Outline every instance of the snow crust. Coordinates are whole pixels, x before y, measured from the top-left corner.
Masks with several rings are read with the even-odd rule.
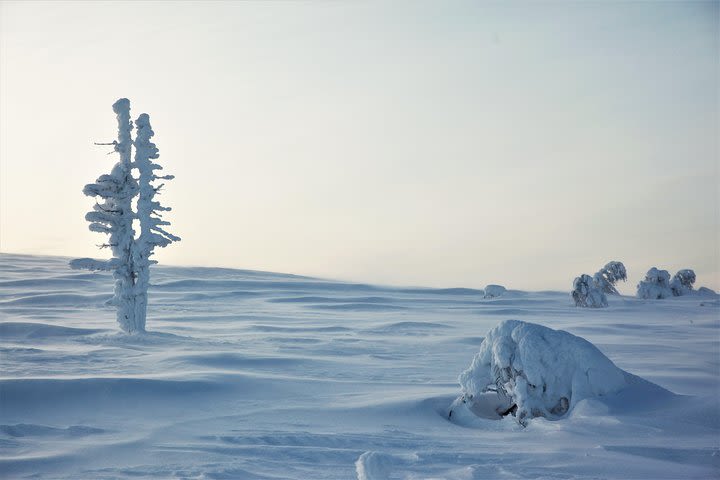
[[[582,338],[561,330],[554,330],[541,325],[506,319],[488,332],[469,368],[460,374],[459,379],[465,402],[472,405],[474,398],[490,390],[505,394],[517,407],[516,418],[521,424],[533,417],[560,418],[581,400],[619,391],[626,385],[624,372],[617,367],[591,343]]]

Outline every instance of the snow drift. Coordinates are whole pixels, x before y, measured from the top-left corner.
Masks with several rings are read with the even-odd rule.
[[[562,417],[576,405],[580,400],[616,392],[627,386],[625,373],[588,341],[564,331],[551,329],[541,325],[506,319],[488,332],[469,368],[460,374],[459,379],[463,393],[452,405],[449,416],[459,413],[464,416],[468,410],[478,416],[488,416],[488,408],[493,408],[497,417],[513,413],[520,424],[525,425],[529,418],[540,417],[555,419]]]

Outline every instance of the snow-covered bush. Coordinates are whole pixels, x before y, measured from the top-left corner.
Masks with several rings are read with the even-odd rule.
[[[463,394],[451,405],[450,419],[471,412],[476,416],[483,407],[475,402],[486,394],[495,395],[499,406],[496,412],[498,416],[512,413],[520,424],[525,425],[530,418],[543,417],[554,419],[562,417],[583,399],[617,392],[626,385],[625,373],[617,367],[591,343],[582,338],[561,330],[554,330],[541,325],[514,320],[505,320],[489,331],[482,343],[469,368],[460,374],[459,379]]]
[[[696,277],[695,272],[690,269],[681,269],[673,277],[670,283],[670,287],[674,296],[679,296],[686,295],[693,292],[693,284],[695,283]]]
[[[623,263],[618,261],[612,261],[608,263],[593,276],[593,279],[599,289],[606,294],[618,295],[619,293],[615,287],[615,285],[619,280],[626,281],[627,279],[627,274],[626,269]]]
[[[118,140],[111,143],[121,157],[109,174],[101,175],[95,183],[86,185],[83,194],[100,199],[86,216],[91,231],[109,234],[109,241],[101,247],[111,247],[113,258],[108,260],[77,259],[70,262],[71,268],[80,269],[112,271],[115,282],[113,303],[117,308],[117,320],[122,330],[128,333],[143,332],[145,328],[150,265],[157,262],[150,260],[155,246],[163,247],[181,239],[163,230],[170,223],[161,219],[159,212],[171,210],[153,199],[163,185],[154,186],[152,182],[159,179],[171,180],[172,176],[156,176],[153,171],[163,168],[151,161],[159,157],[157,148],[150,140],[154,134],[147,114],[141,114],[136,121],[137,133],[134,142],[131,133],[133,127],[130,117],[130,101],[123,98],[112,104],[118,123]],[[138,220],[141,231],[138,237],[133,229],[133,220]],[[132,203],[137,196],[137,212],[133,211]],[[132,150],[135,146],[135,162],[132,161]],[[138,171],[137,177],[133,176],[133,169]]]
[[[485,287],[484,292],[484,298],[488,299],[489,298],[493,298],[501,296],[506,292],[506,288],[504,286],[491,284]]]
[[[608,307],[607,298],[605,294],[597,285],[589,275],[583,274],[579,277],[576,277],[573,282],[573,289],[571,294],[576,306],[581,307],[597,308]]]
[[[655,267],[652,267],[647,273],[644,280],[638,283],[637,288],[637,297],[645,299],[661,299],[673,296],[672,290],[670,286],[670,275],[668,271],[664,270],[659,270]]]

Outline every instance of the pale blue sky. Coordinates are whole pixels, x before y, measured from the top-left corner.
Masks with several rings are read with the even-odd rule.
[[[172,206],[173,231],[184,239],[158,254],[161,263],[253,268],[379,283],[480,287],[493,282],[521,289],[569,289],[574,275],[594,272],[608,260],[623,260],[631,273],[626,294],[651,266],[668,269],[695,268],[699,283],[720,289],[719,108],[719,3],[667,2],[320,2],[1,2],[0,10],[0,251],[102,257],[95,247],[103,237],[89,232],[83,217],[93,201],[80,193],[83,186],[111,168],[114,158],[91,142],[113,140],[115,122],[110,106],[120,96],[131,98],[133,114],[150,113],[165,170],[178,176],[168,187],[162,201]]]

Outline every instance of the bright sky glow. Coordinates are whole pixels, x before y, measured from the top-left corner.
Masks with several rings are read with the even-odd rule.
[[[333,2],[5,2],[0,3],[0,251],[102,257],[95,247],[105,237],[89,232],[84,217],[93,201],[81,194],[82,187],[110,169],[116,158],[92,142],[113,140],[116,127],[111,105],[118,97],[130,97],[134,116],[149,112],[165,172],[176,175],[161,200],[174,208],[169,217],[183,241],[157,254],[162,263],[259,269],[379,283],[480,287],[493,282],[520,289],[569,289],[576,274],[592,273],[611,259],[627,265],[631,281],[620,289],[629,294],[648,268],[695,268],[699,284],[720,289],[719,108],[719,3],[671,2]]]

